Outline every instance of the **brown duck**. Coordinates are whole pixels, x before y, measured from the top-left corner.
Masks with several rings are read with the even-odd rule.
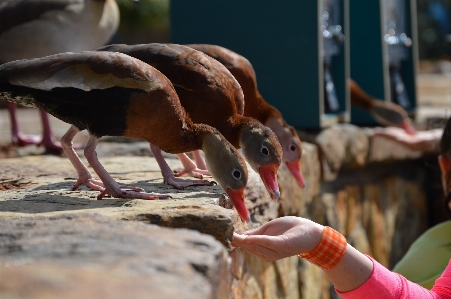
[[[151,65],[166,75],[175,87],[182,105],[195,123],[202,123],[210,125],[218,129],[231,144],[237,148],[241,148],[243,155],[254,171],[259,173],[268,191],[273,199],[277,199],[280,195],[277,179],[277,173],[282,157],[282,151],[276,135],[268,128],[254,118],[244,116],[240,114],[243,109],[243,93],[239,84],[231,74],[222,64],[201,52],[185,46],[173,44],[161,44],[153,43],[140,45],[108,45],[97,50],[102,51],[110,51],[123,53],[139,59]]]
[[[245,57],[223,47],[215,45],[199,44],[191,44],[186,46],[188,46],[204,53],[214,58],[223,64],[232,74],[237,80],[243,89],[244,97],[244,104],[239,104],[244,106],[244,116],[255,118],[268,127],[276,134],[283,151],[283,160],[301,188],[305,186],[305,182],[300,169],[300,161],[302,154],[302,144],[295,129],[291,126],[287,124],[279,110],[265,101],[258,89],[256,75],[252,65]]]
[[[416,132],[411,123],[406,111],[402,107],[395,103],[378,100],[370,96],[353,80],[349,79],[351,105],[364,109],[370,113],[378,123],[384,126],[392,126],[402,128],[409,134],[415,134]]]
[[[127,137],[146,140],[151,144],[157,160],[160,149],[170,153],[179,153],[201,149],[204,151],[208,167],[212,175],[228,194],[243,220],[248,220],[248,212],[244,203],[244,189],[248,177],[245,163],[236,150],[216,129],[206,125],[193,123],[181,106],[173,85],[163,74],[147,64],[124,54],[108,52],[82,52],[78,53],[65,53],[34,59],[15,61],[0,65],[0,98],[29,106],[41,108],[58,118],[73,125],[62,139],[63,149],[75,168],[79,177],[73,189],[83,184],[93,189],[101,191],[100,200],[107,192],[114,197],[152,199],[167,197],[163,195],[142,193],[140,189],[128,186],[120,186],[109,174],[98,161],[95,150],[98,138],[106,135]],[[94,180],[90,172],[80,160],[72,147],[72,140],[78,130],[88,129],[90,136],[84,153],[89,163],[100,178],[101,182]],[[166,163],[161,158],[158,163]]]

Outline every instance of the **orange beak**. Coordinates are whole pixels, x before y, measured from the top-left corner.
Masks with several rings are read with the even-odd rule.
[[[401,124],[401,128],[405,130],[407,134],[411,135],[415,135],[417,133],[415,129],[411,124],[409,120],[404,120]]]
[[[234,206],[241,218],[244,222],[248,222],[249,220],[249,216],[248,211],[245,205],[244,198],[244,188],[241,188],[243,189],[235,190],[227,189],[226,192],[232,201],[232,202]]]
[[[299,159],[292,162],[286,162],[287,167],[295,178],[301,188],[304,188],[305,186],[305,181],[301,172],[300,167],[300,159]]]
[[[275,201],[280,197],[280,193],[278,184],[277,175],[279,165],[275,164],[271,164],[269,165],[260,167],[259,169],[260,175],[263,181],[266,188],[270,194],[272,199]]]

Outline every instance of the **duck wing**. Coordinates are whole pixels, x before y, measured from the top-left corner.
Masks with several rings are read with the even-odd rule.
[[[147,63],[156,68],[171,80],[172,84],[176,87],[182,105],[190,115],[194,122],[209,123],[204,120],[199,121],[205,117],[201,111],[207,110],[205,105],[207,105],[211,114],[216,116],[237,114],[244,109],[244,97],[240,85],[226,67],[217,61],[199,51],[183,45],[151,43],[152,44],[134,45],[111,45],[99,48],[98,51],[115,51],[123,53],[139,59]]]
[[[163,90],[175,91],[167,78],[155,69],[138,60],[123,54],[106,52],[65,53],[34,59],[14,61],[0,66],[0,98],[29,106],[42,108],[56,117],[74,125],[81,129],[87,129],[96,136],[111,135],[118,135],[125,130],[128,106],[133,95],[152,92],[158,89]]]

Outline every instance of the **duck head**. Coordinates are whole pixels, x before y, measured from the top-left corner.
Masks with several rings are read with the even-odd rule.
[[[280,117],[269,117],[265,123],[276,135],[279,141],[282,148],[283,154],[282,160],[286,165],[296,180],[299,186],[303,188],[305,187],[305,181],[302,174],[300,167],[300,162],[302,155],[302,144],[300,139],[294,127],[290,126],[283,121]]]
[[[225,191],[228,195],[241,218],[245,222],[249,220],[249,216],[248,211],[245,205],[244,196],[244,190],[246,186],[248,178],[248,174],[246,164],[244,160],[238,152],[222,135],[217,132],[205,136],[202,145],[202,149],[205,155],[205,161],[210,174]]]
[[[301,188],[305,188],[305,181],[300,168],[300,162],[302,155],[302,144],[295,129],[289,125],[283,132],[283,135],[279,137],[283,151],[283,161],[286,165],[296,180],[298,184]]]
[[[370,112],[377,122],[385,126],[391,126],[398,127],[404,129],[407,133],[412,135],[416,134],[416,131],[411,124],[411,123],[406,111],[400,106],[392,102],[378,101],[378,104],[371,108]]]
[[[253,170],[258,173],[262,179],[267,190],[270,194],[271,198],[275,201],[280,197],[280,194],[277,177],[277,172],[283,157],[282,149],[276,135],[272,130],[255,120],[256,121],[248,121],[242,128],[240,132],[240,147],[241,145],[243,155]]]

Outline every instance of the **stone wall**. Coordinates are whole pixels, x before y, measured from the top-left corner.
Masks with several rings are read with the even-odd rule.
[[[0,297],[25,298],[191,298],[264,299],[285,298],[335,298],[333,289],[321,270],[295,256],[268,264],[229,245],[233,230],[244,231],[284,215],[302,216],[333,227],[343,233],[351,244],[361,251],[371,255],[390,268],[399,260],[411,244],[430,224],[441,220],[435,211],[440,211],[437,201],[440,190],[435,146],[426,152],[412,151],[382,137],[373,137],[373,132],[350,125],[338,125],[319,132],[300,132],[304,147],[302,166],[307,186],[301,190],[284,165],[278,170],[282,197],[277,203],[270,199],[257,174],[251,171],[246,196],[246,203],[251,214],[251,223],[242,223],[219,187],[200,187],[177,190],[164,185],[154,159],[149,157],[148,145],[141,143],[124,144],[100,143],[98,151],[102,162],[116,180],[129,184],[134,184],[146,190],[172,194],[171,200],[147,201],[106,198],[101,201],[95,200],[96,192],[83,188],[78,191],[69,191],[76,178],[75,172],[65,157],[43,156],[27,156],[0,160],[0,184],[4,190],[0,195]],[[168,156],[170,167],[180,167],[178,161]],[[8,183],[3,180],[22,176]]]

